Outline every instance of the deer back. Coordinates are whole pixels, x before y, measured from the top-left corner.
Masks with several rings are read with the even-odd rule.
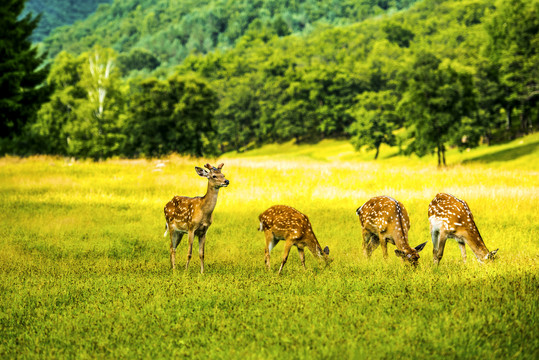
[[[176,196],[167,203],[164,209],[166,222],[171,226],[180,231],[187,231],[198,223],[202,222],[204,214],[201,209],[201,203],[202,199],[198,197],[193,198],[189,197]],[[211,222],[211,214],[209,214],[207,222]]]
[[[398,247],[408,248],[408,233],[410,226],[410,222],[408,214],[402,203],[388,196],[379,196],[370,199],[356,211],[363,228],[371,232],[390,235],[392,239]]]
[[[259,218],[261,225],[261,230],[271,230],[278,238],[289,238],[287,237],[298,239],[313,234],[311,225],[308,217],[297,210],[291,207],[283,205],[275,205],[260,214]]]
[[[315,253],[320,253],[322,256],[325,252],[322,249],[315,235],[308,217],[294,208],[284,205],[276,205],[271,207],[259,215],[260,225],[260,230],[265,231],[271,231],[278,240],[290,239],[295,245],[302,244],[308,247]]]
[[[429,205],[428,212],[429,221],[433,227],[435,227],[441,231],[445,231],[460,240],[464,240],[474,247],[478,249],[486,255],[488,251],[475,223],[474,217],[467,203],[463,200],[459,199],[451,194],[438,193]]]

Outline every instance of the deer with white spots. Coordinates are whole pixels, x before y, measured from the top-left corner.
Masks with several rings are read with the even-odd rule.
[[[206,194],[202,197],[186,197],[176,196],[166,204],[164,211],[166,223],[165,237],[169,233],[171,242],[170,247],[170,259],[172,269],[175,269],[175,257],[176,249],[181,241],[183,235],[188,234],[188,240],[189,240],[186,270],[188,269],[190,260],[192,256],[192,249],[195,235],[199,240],[199,255],[201,263],[201,273],[204,273],[204,249],[206,237],[206,233],[213,220],[213,212],[216,205],[219,189],[229,185],[229,180],[225,179],[225,175],[220,172],[224,164],[220,164],[217,168],[207,164],[205,166],[208,170],[199,167],[195,167],[197,174],[208,179],[208,185]]]
[[[434,263],[437,264],[442,259],[445,245],[447,238],[452,238],[456,240],[460,248],[462,257],[464,264],[466,261],[466,254],[465,243],[471,248],[480,263],[484,261],[493,259],[499,249],[489,252],[487,249],[475,223],[474,218],[466,202],[452,195],[444,193],[438,193],[429,205],[428,214],[433,245],[433,253]]]
[[[384,258],[388,258],[387,243],[392,243],[397,247],[395,254],[415,267],[418,263],[419,253],[424,247],[426,242],[421,244],[414,248],[411,248],[408,243],[408,233],[410,226],[410,222],[408,214],[402,203],[388,196],[378,196],[370,199],[356,211],[363,230],[363,251],[369,259],[374,250],[381,244]]]
[[[271,251],[280,240],[284,240],[285,244],[283,256],[280,268],[278,273],[280,274],[288,258],[291,247],[296,246],[298,250],[301,262],[305,270],[305,259],[304,248],[307,247],[316,258],[323,259],[327,264],[332,260],[328,257],[330,249],[326,246],[323,251],[313,231],[308,217],[297,210],[291,207],[283,205],[276,205],[271,207],[259,215],[260,226],[258,231],[264,231],[266,243],[265,252],[265,261],[266,265],[270,270],[270,255]]]

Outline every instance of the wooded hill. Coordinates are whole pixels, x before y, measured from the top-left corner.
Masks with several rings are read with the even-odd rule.
[[[349,138],[358,149],[364,145],[378,150],[381,144],[398,145],[404,153],[426,154],[437,151],[442,164],[446,146],[472,147],[484,141],[504,139],[535,130],[538,122],[539,46],[539,1],[448,0],[398,1],[216,1],[166,1],[116,1],[109,5],[101,5],[96,13],[70,27],[59,28],[43,43],[54,58],[49,79],[56,89],[50,101],[43,106],[29,133],[45,152],[100,158],[114,155],[133,156],[155,156],[173,152],[198,155],[218,154],[224,151],[248,149],[261,144],[295,139],[298,143],[316,141],[323,138]]]
[[[80,54],[95,45],[112,48],[119,53],[129,53],[132,49],[142,48],[153,54],[164,67],[177,65],[188,55],[194,52],[207,53],[216,49],[229,49],[251,28],[256,28],[262,25],[278,36],[285,36],[295,32],[307,34],[320,26],[332,26],[352,24],[370,17],[406,8],[418,0],[337,0],[327,1],[305,0],[294,1],[284,0],[181,0],[177,1],[155,0],[122,0],[100,5],[96,12],[86,19],[72,26],[64,27],[54,32],[45,42],[52,58],[63,50],[76,54]]]
[[[110,0],[28,0],[25,5],[24,16],[28,13],[35,14],[41,14],[41,19],[31,38],[35,42],[40,42],[50,34],[53,29],[63,26],[72,24],[78,20],[82,20],[95,11],[100,3],[110,3]]]

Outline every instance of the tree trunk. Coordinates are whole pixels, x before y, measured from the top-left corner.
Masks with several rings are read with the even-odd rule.
[[[505,108],[506,112],[506,130],[510,130],[511,128],[511,120],[512,108],[509,106]]]
[[[523,104],[522,104],[520,116],[520,124],[521,130],[523,133],[524,134],[528,134],[528,130],[527,113],[527,109],[525,105]]]
[[[442,144],[442,160],[444,168],[446,166],[445,153],[445,146],[446,145]]]
[[[437,148],[438,162],[438,167],[444,166],[444,167],[446,166],[445,155],[445,146],[442,142],[442,144],[438,144]]]
[[[377,145],[376,147],[376,151],[374,159],[375,160],[377,159],[379,155],[379,151],[380,145]]]

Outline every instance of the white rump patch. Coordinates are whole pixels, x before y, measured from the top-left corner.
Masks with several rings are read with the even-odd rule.
[[[430,218],[429,216],[429,221],[432,227],[432,230],[435,231],[439,231],[442,225],[443,225],[443,221],[442,221],[434,215],[433,214]]]
[[[269,243],[269,244],[268,248],[270,253],[277,243],[277,241],[273,240]]]

